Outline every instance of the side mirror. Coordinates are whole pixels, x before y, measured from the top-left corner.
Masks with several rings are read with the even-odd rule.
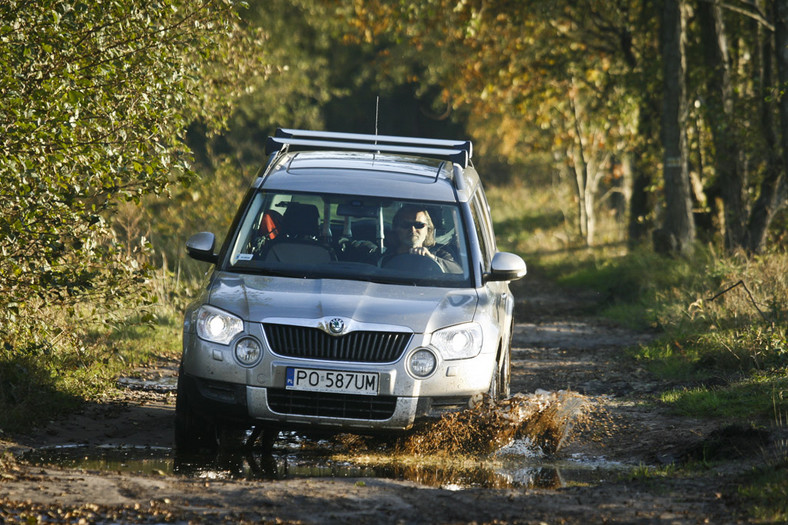
[[[192,236],[187,240],[186,245],[187,252],[189,256],[196,260],[207,262],[214,264],[218,263],[218,255],[214,254],[215,236],[212,232],[200,232]]]
[[[527,272],[526,264],[521,257],[515,254],[507,252],[497,252],[493,257],[491,264],[491,272],[485,276],[487,281],[510,281],[519,279],[525,276]]]

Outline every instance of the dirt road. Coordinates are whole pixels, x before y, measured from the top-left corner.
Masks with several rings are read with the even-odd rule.
[[[736,490],[723,466],[677,476],[632,476],[627,473],[638,465],[661,466],[681,459],[720,425],[676,417],[647,402],[665,386],[630,361],[621,358],[623,348],[652,336],[630,332],[593,318],[586,313],[596,297],[569,294],[531,277],[517,286],[518,308],[513,347],[512,392],[570,390],[585,395],[595,408],[590,421],[556,456],[540,459],[552,464],[593,458],[617,466],[616,473],[570,479],[554,469],[552,483],[493,483],[481,486],[402,475],[371,475],[359,467],[340,469],[332,476],[248,476],[255,459],[242,467],[247,476],[185,475],[163,467],[142,473],[82,464],[78,467],[35,465],[8,455],[66,445],[144,447],[166,460],[171,446],[175,398],[168,386],[174,378],[175,362],[146,371],[149,378],[159,378],[160,390],[138,389],[129,381],[120,400],[89,405],[81,414],[69,415],[31,436],[0,436],[0,449],[7,450],[0,466],[0,522],[145,522],[403,523],[738,523],[732,498]],[[490,458],[478,458],[480,465]]]

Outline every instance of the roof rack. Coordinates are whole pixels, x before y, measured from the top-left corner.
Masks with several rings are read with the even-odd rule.
[[[462,141],[382,135],[314,131],[310,130],[283,129],[279,128],[273,137],[268,137],[265,148],[266,155],[289,148],[290,146],[309,149],[337,149],[361,151],[400,153],[452,161],[466,169],[472,155],[472,143],[468,141]]]

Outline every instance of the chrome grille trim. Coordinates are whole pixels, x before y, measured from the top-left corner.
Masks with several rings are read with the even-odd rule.
[[[412,336],[412,333],[398,332],[356,331],[340,336],[333,336],[317,328],[265,323],[263,326],[270,349],[280,356],[332,361],[375,363],[387,363],[397,361],[407,348]]]

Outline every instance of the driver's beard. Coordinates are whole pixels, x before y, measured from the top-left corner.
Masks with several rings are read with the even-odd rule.
[[[421,246],[419,236],[414,234],[406,237],[403,241],[403,245],[408,248],[413,248]]]

